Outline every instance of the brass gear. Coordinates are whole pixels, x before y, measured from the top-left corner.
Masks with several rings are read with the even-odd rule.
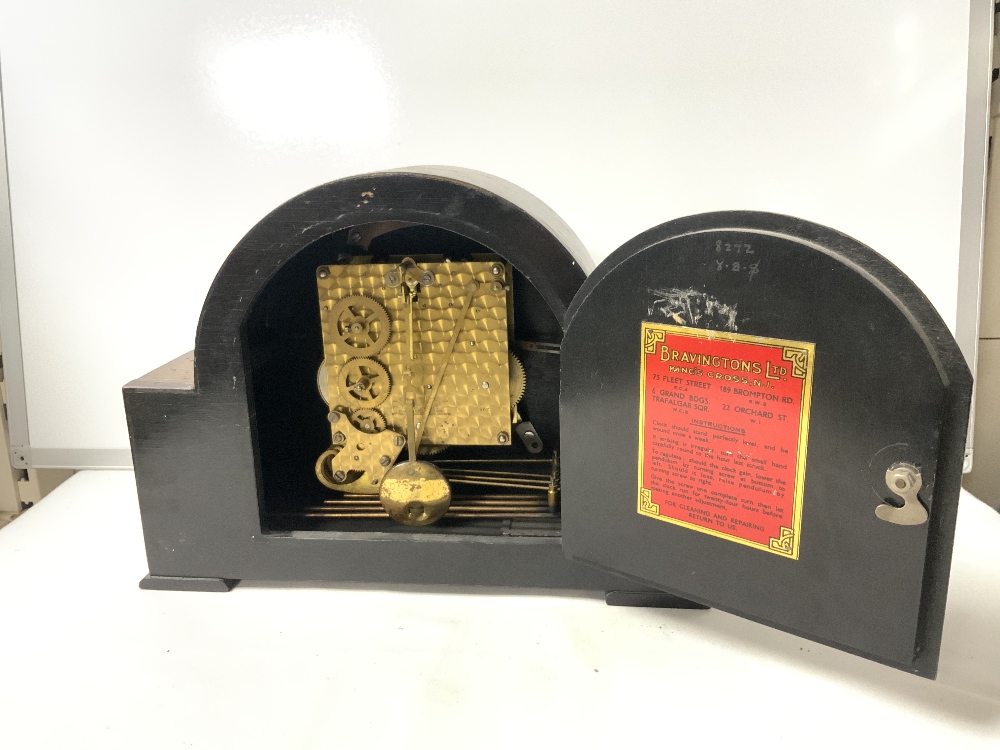
[[[374,356],[383,348],[390,338],[391,326],[389,315],[383,306],[373,299],[360,295],[353,295],[344,298],[335,303],[329,312],[327,330],[329,330],[338,348],[348,354],[365,357]]]
[[[330,400],[328,374],[328,369],[325,359],[320,365],[317,372],[317,388],[322,399],[329,406],[330,404]]]
[[[526,386],[526,375],[524,367],[518,358],[514,354],[509,354],[509,387],[510,399],[512,406],[520,402],[525,392]]]
[[[354,407],[374,408],[386,400],[392,387],[388,369],[377,360],[368,358],[355,358],[345,363],[336,377],[342,399]]]
[[[371,408],[360,408],[352,411],[349,416],[351,423],[356,427],[363,432],[371,434],[380,432],[386,428],[387,423],[383,415],[377,409]]]

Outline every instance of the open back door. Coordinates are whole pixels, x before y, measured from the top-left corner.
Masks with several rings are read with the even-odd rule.
[[[923,294],[902,273],[874,251],[833,230],[788,217],[750,212],[725,212],[679,219],[641,234],[604,260],[574,299],[562,348],[563,535],[566,554],[671,592],[928,678],[936,675],[971,392],[971,375],[951,333]]]

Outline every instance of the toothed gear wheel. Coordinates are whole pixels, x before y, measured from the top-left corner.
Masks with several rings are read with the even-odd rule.
[[[337,380],[341,397],[353,406],[370,409],[384,402],[389,395],[391,384],[389,373],[385,366],[376,360],[367,358],[357,358],[349,361],[343,366],[338,374]]]
[[[353,295],[339,300],[331,309],[327,318],[331,324],[328,327],[338,347],[346,353],[364,357],[374,356],[385,346],[390,337],[391,325],[388,313],[379,302],[361,295]]]
[[[509,354],[509,388],[511,404],[517,404],[522,398],[525,392],[526,384],[526,376],[524,368],[519,359],[515,355]]]
[[[371,408],[361,408],[351,412],[349,418],[351,423],[358,429],[365,433],[374,434],[382,431],[386,428],[387,423],[383,415],[377,409]]]

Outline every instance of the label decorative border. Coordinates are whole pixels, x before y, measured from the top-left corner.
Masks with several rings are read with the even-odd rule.
[[[795,560],[799,559],[803,502],[813,375],[815,364],[815,346],[811,343],[692,328],[645,321],[641,324],[641,340],[644,354],[641,358],[639,414],[638,499],[637,512],[642,515]],[[651,491],[643,486],[643,478],[646,401],[646,354],[654,353],[658,344],[664,342],[668,334],[672,336],[685,336],[694,338],[752,344],[782,349],[782,359],[791,363],[791,376],[803,380],[800,408],[795,478],[791,527],[781,526],[779,536],[771,538],[766,545],[677,519],[660,515],[658,506],[652,501]]]

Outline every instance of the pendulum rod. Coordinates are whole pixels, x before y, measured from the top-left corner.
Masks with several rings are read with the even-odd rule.
[[[465,318],[478,288],[478,282],[472,281],[466,287],[467,294],[457,318],[441,365],[435,374],[431,390],[427,400],[416,438],[416,444],[419,445],[433,404],[459,335],[463,327]]]

